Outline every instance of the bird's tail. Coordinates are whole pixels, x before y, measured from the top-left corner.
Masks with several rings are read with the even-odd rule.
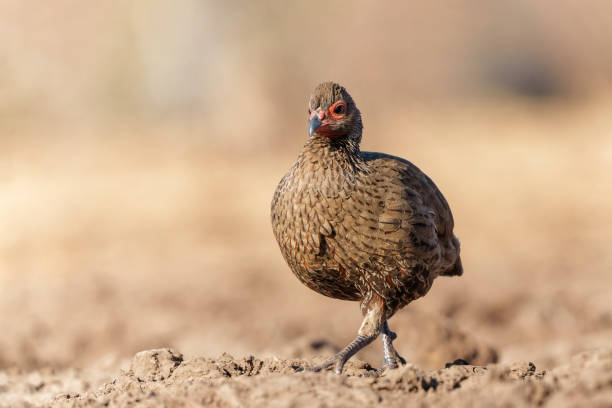
[[[453,265],[446,270],[440,275],[447,276],[461,276],[463,273],[463,269],[461,260],[460,255],[460,243],[457,237],[453,236],[451,241],[452,255],[456,255],[456,259]]]
[[[461,276],[463,273],[463,269],[461,259],[458,255],[457,259],[454,265],[442,274],[444,276]]]

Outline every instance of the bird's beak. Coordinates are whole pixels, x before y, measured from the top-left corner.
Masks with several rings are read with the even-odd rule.
[[[310,120],[309,125],[309,136],[313,136],[312,135],[322,124],[321,120],[319,119],[318,114],[315,113]]]

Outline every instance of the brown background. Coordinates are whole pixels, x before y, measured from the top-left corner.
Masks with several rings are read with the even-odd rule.
[[[293,357],[328,354],[351,339],[361,322],[357,304],[325,298],[300,285],[285,265],[270,230],[269,203],[276,184],[292,163],[307,136],[307,99],[317,82],[334,79],[347,87],[364,113],[363,150],[385,151],[411,160],[434,179],[452,206],[466,271],[462,278],[438,279],[429,295],[407,307],[391,320],[401,355],[430,370],[462,356],[477,364],[531,360],[540,368],[552,368],[577,352],[609,344],[612,331],[612,255],[610,251],[612,211],[612,5],[605,1],[452,1],[444,5],[415,2],[246,2],[154,1],[106,2],[10,0],[0,4],[0,372],[41,370],[47,367],[113,371],[136,351],[171,345],[189,357],[221,354]],[[361,353],[360,358],[379,365],[379,345]]]

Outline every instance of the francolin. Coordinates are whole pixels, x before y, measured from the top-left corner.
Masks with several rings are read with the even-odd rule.
[[[359,147],[363,128],[361,114],[354,101],[344,87],[332,82],[325,82],[316,87],[309,101],[309,137],[295,163],[281,180],[273,196],[271,211],[273,231],[284,259],[300,281],[314,291],[333,298],[358,301],[364,318],[355,339],[337,354],[322,364],[305,370],[319,371],[334,366],[335,372],[341,373],[345,362],[382,333],[384,358],[382,370],[397,367],[405,362],[395,350],[392,343],[396,336],[389,328],[387,321],[401,308],[428,293],[436,276],[460,276],[463,270],[459,254],[459,242],[453,233],[453,217],[447,201],[431,179],[409,161],[387,154],[361,151]]]

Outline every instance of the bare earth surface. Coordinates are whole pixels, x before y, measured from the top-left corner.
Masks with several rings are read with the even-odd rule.
[[[358,360],[350,362],[342,376],[331,373],[293,373],[296,366],[321,361],[300,359],[284,360],[273,358],[261,359],[251,356],[240,359],[225,354],[217,358],[199,357],[185,361],[182,355],[170,349],[155,349],[141,352],[135,355],[128,369],[92,390],[92,383],[78,379],[77,373],[45,373],[36,377],[31,375],[17,375],[3,388],[9,399],[13,393],[15,403],[20,397],[34,400],[67,386],[74,388],[71,393],[57,395],[43,405],[54,407],[158,406],[173,407],[198,406],[231,407],[285,407],[336,406],[340,407],[371,406],[381,403],[387,406],[441,406],[445,407],[468,406],[576,406],[609,407],[612,396],[612,348],[581,353],[569,359],[567,363],[551,370],[540,370],[531,362],[482,366],[474,366],[459,362],[434,371],[427,371],[410,364],[376,377],[369,364]]]
[[[303,143],[299,132],[273,146],[243,143],[238,147],[210,146],[203,126],[116,126],[103,131],[74,127],[5,129],[0,156],[2,192],[0,199],[0,407],[205,406],[233,407],[338,406],[483,406],[612,407],[612,255],[610,251],[612,216],[612,146],[609,102],[590,106],[539,110],[510,106],[429,113],[391,114],[377,123],[375,114],[367,120],[363,149],[392,153],[413,161],[434,179],[452,206],[466,273],[460,278],[439,278],[427,296],[407,306],[390,320],[391,329],[399,335],[394,344],[409,364],[379,377],[367,376],[382,363],[381,342],[371,345],[349,362],[345,374],[294,372],[294,366],[317,364],[353,339],[361,320],[358,304],[325,298],[302,286],[284,263],[271,232],[269,213],[271,194]]]

